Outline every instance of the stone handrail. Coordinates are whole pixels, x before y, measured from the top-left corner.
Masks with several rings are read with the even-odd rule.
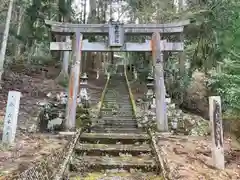
[[[68,167],[68,165],[72,156],[74,149],[78,140],[79,139],[82,132],[82,130],[80,129],[78,129],[70,143],[70,145],[68,151],[65,155],[64,159],[63,160],[59,165],[58,171],[54,174],[53,180],[61,180],[63,178],[64,174],[64,173]]]
[[[162,149],[158,147],[157,143],[157,139],[155,134],[154,133],[151,129],[146,127],[147,128],[145,128],[150,137],[152,149],[153,149],[153,153],[155,154],[157,163],[159,164],[159,166],[158,170],[162,172],[161,173],[164,179],[167,180],[171,180],[173,179],[171,173],[169,173],[170,169],[168,165],[167,159],[165,158],[165,154]],[[137,114],[137,110],[135,100],[131,90],[131,87],[127,77],[126,68],[124,68],[124,73],[126,80],[130,96],[131,102],[132,104],[135,117],[137,118]],[[138,125],[141,125],[141,127],[144,127],[144,123],[143,125],[138,119],[137,120]]]
[[[137,118],[137,112],[136,105],[134,97],[132,93],[131,87],[129,82],[128,79],[126,71],[126,66],[124,66],[124,74],[126,81],[130,97],[130,100],[132,105],[134,117]]]
[[[99,108],[98,110],[98,114],[100,117],[100,112],[102,107],[105,96],[105,94],[107,89],[108,83],[109,85],[110,76],[108,76],[107,81],[102,92],[101,97],[98,108]]]
[[[156,160],[159,166],[159,168],[158,168],[162,175],[164,179],[165,180],[174,180],[170,171],[169,164],[168,160],[164,157],[166,157],[166,153],[164,152],[162,148],[157,145],[157,138],[154,132],[149,128],[148,127],[147,131],[150,136],[151,144],[153,151],[154,154],[156,158]]]
[[[71,142],[71,144],[69,148],[68,152],[65,157],[63,161],[60,165],[58,169],[58,172],[56,172],[54,177],[53,180],[61,180],[64,175],[64,173],[67,168],[71,158],[73,151],[78,140],[79,139],[82,132],[82,131],[80,128],[76,133],[74,137]],[[108,78],[104,88],[102,92],[101,98],[99,104],[98,114],[100,114],[100,113],[103,103],[105,96],[105,95],[110,78],[108,75]]]

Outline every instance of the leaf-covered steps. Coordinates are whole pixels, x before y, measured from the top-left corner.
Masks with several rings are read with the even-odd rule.
[[[98,167],[96,168],[102,167],[103,169],[114,168],[121,168],[125,169],[136,168],[145,168],[143,169],[151,168],[155,168],[155,161],[150,157],[142,156],[144,157],[126,156],[111,157],[103,156],[80,156],[76,158],[74,158],[73,162],[75,166],[83,164],[87,164],[88,167]]]
[[[103,170],[110,169],[123,169],[127,170],[134,169],[155,170],[156,168],[155,160],[152,155],[152,150],[149,144],[149,135],[145,133],[83,133],[80,138],[80,142],[76,145],[75,149],[75,153],[74,157],[72,161],[72,166],[74,170],[79,169],[83,165],[89,167],[89,169],[94,170],[99,169]]]

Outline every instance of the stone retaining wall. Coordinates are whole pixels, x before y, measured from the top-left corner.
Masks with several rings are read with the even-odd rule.
[[[169,126],[169,130],[173,129],[172,128],[172,122],[176,122],[177,124],[177,132],[182,133],[186,135],[191,135],[204,136],[209,134],[209,121],[206,120],[201,117],[196,115],[183,112],[181,109],[177,108],[175,104],[171,102],[171,98],[167,98],[167,114]],[[143,126],[151,127],[151,128],[156,130],[156,115],[155,111],[156,111],[154,108],[150,110],[144,110],[143,100],[139,99],[137,105],[136,110],[137,108],[137,118]]]

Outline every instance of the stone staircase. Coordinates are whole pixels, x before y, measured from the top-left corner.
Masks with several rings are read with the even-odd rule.
[[[79,171],[87,172],[88,171],[106,171],[112,169],[122,169],[130,172],[133,170],[140,169],[145,171],[143,172],[154,172],[158,170],[150,141],[149,135],[142,129],[137,126],[137,122],[134,116],[126,81],[124,73],[120,73],[111,76],[106,92],[102,108],[101,109],[101,115],[99,119],[93,119],[93,128],[91,129],[91,133],[83,133],[80,137],[80,139],[75,148],[71,164],[71,174],[79,175]]]
[[[92,130],[94,132],[120,132],[118,133],[127,132],[134,133],[138,132],[142,132],[142,130],[137,127],[137,122],[133,115],[132,104],[131,106],[130,98],[128,90],[126,83],[125,77],[120,75],[121,74],[118,74],[111,76],[105,95],[104,101],[101,110],[101,115],[100,119],[96,119],[92,121],[95,126]]]
[[[123,169],[129,171],[132,169],[140,169],[150,171],[156,170],[156,166],[155,161],[152,155],[152,150],[149,144],[149,138],[148,134],[142,133],[135,134],[133,133],[83,133],[78,144],[76,145],[75,150],[75,155],[72,161],[71,170],[77,172],[84,167],[84,171],[90,171],[88,172],[113,169]]]

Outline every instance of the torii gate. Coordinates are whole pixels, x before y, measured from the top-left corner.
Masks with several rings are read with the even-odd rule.
[[[162,24],[124,24],[117,22],[111,22],[108,24],[77,24],[56,22],[47,20],[44,22],[51,27],[52,32],[67,36],[74,35],[73,42],[50,42],[50,50],[59,51],[69,51],[73,50],[73,66],[71,70],[69,85],[69,92],[67,113],[65,127],[70,130],[75,128],[75,121],[77,101],[77,95],[79,87],[79,80],[81,61],[81,52],[85,51],[106,52],[126,52],[131,51],[148,52],[152,52],[155,77],[156,108],[157,127],[159,131],[168,131],[168,122],[166,113],[164,76],[163,69],[163,51],[178,51],[180,52],[184,50],[184,42],[168,42],[165,40],[161,40],[160,34],[171,34],[182,33],[186,25],[190,24],[189,20],[176,23]],[[124,35],[133,35],[136,34],[152,36],[152,40],[144,43],[140,43],[124,42]],[[83,40],[83,34],[90,34],[108,36],[108,42],[90,42],[87,40]]]

